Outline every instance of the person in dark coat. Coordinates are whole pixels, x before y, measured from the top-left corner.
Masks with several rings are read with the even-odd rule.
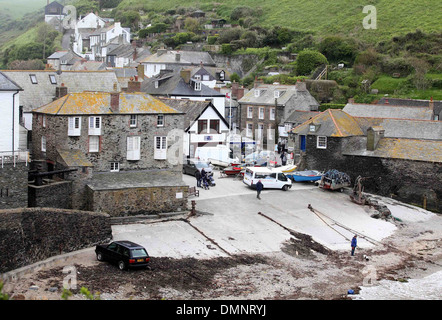
[[[195,173],[195,177],[197,181],[197,187],[201,187],[201,173],[198,169]]]
[[[351,246],[352,250],[351,251],[351,255],[354,256],[355,249],[357,245],[357,235],[354,235],[354,236],[351,241]]]
[[[281,162],[282,166],[285,166],[286,165],[287,157],[285,151],[282,151],[282,153],[280,157],[281,158]]]
[[[263,185],[260,179],[256,185],[257,195],[257,196],[258,199],[262,199],[260,197],[260,194],[263,188]]]

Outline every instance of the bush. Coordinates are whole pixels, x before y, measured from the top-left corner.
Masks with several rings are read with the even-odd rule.
[[[309,75],[313,71],[319,66],[323,64],[328,64],[328,62],[324,55],[317,51],[311,50],[302,50],[298,55],[296,62],[296,73],[299,75]]]
[[[233,51],[231,45],[229,44],[222,44],[221,49],[221,53],[224,54],[228,55],[232,54]]]

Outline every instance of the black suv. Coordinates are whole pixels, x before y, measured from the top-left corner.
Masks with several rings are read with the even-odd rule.
[[[124,270],[128,268],[143,267],[147,267],[150,258],[145,248],[137,244],[130,241],[115,241],[108,244],[97,245],[95,250],[98,261],[108,261],[117,264],[120,270]]]

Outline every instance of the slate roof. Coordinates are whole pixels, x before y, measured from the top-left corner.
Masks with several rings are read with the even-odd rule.
[[[388,104],[396,106],[424,107],[429,108],[429,106],[430,100],[410,99],[392,98],[388,98],[382,97],[378,102],[378,104],[386,104],[388,100]],[[442,116],[442,101],[440,100],[435,100],[433,101],[434,105],[434,113]]]
[[[208,87],[207,85],[201,84],[201,91],[194,90],[194,86],[192,84],[191,86],[192,80],[189,84],[184,81],[179,72],[174,72],[161,76],[157,76],[147,79],[143,81],[141,87],[141,91],[154,95],[171,96],[178,96],[209,97],[224,97],[224,95],[217,91]],[[158,88],[155,88],[155,81],[159,81]]]
[[[183,128],[188,128],[193,121],[197,118],[210,103],[211,102],[205,101],[200,101],[184,99],[156,98],[171,107],[184,113],[184,124]]]
[[[60,86],[62,83],[68,88],[68,92],[98,91],[107,92],[115,91],[114,84],[117,86],[116,91],[120,90],[117,78],[113,71],[64,71],[59,74],[55,71],[47,70],[3,70],[2,72],[24,90],[20,95],[20,103],[23,107],[23,112],[30,112],[35,109],[51,102],[55,96],[56,87]],[[29,78],[31,74],[36,76],[38,83],[34,85]],[[48,75],[53,75],[56,80],[56,84],[52,84]]]
[[[409,160],[418,161],[435,162],[442,163],[442,141],[413,139],[391,138],[384,138],[380,139],[376,148],[374,151],[370,151],[366,150],[366,137],[363,137],[360,144],[361,148],[355,150],[354,145],[349,144],[344,147],[343,154],[348,155],[372,157],[387,158]]]
[[[153,170],[140,170],[131,172],[129,171],[124,171],[109,173],[95,173],[92,181],[87,184],[90,189],[94,191],[115,190],[135,188],[162,187],[179,186],[183,186],[187,185],[182,180],[182,175],[176,171],[155,169]]]
[[[364,117],[388,118],[405,119],[433,120],[433,115],[432,111],[428,108],[423,107],[403,106],[397,106],[389,104],[362,104],[348,103],[343,109],[343,111],[353,116]]]
[[[313,118],[294,128],[290,132],[303,135],[311,134],[320,136],[337,137],[362,136],[364,134],[358,122],[353,117],[341,110],[337,109],[329,109],[318,114]],[[309,132],[310,124],[314,124],[319,126],[316,132]]]
[[[63,150],[65,149],[57,149],[57,151],[62,162],[68,167],[93,167],[93,165],[87,158],[85,154],[81,150],[75,149]]]
[[[379,126],[385,130],[384,135],[385,137],[426,139],[429,140],[442,140],[442,121],[418,120],[392,119],[357,117],[353,117],[359,124],[364,134],[366,134],[368,127]]]
[[[0,91],[18,91],[16,90],[22,91],[23,89],[16,83],[12,80],[6,75],[4,73],[0,72]]]
[[[167,52],[159,55],[158,52],[147,57],[141,60],[140,59],[140,63],[151,63],[155,64],[160,63],[168,64],[191,65],[198,65],[202,64],[208,66],[216,66],[214,61],[208,52],[188,51],[182,51],[168,50]],[[180,60],[176,62],[176,55],[178,52],[180,55]]]
[[[54,115],[94,115],[115,114],[111,108],[111,93],[95,92],[85,92],[81,93],[71,93],[33,111],[35,112]],[[171,107],[147,94],[137,93],[119,93],[119,111],[117,114],[179,114],[181,112]]]
[[[319,114],[319,112],[313,111],[309,111],[295,110],[286,118],[284,122],[287,123],[298,124],[298,125],[303,123],[309,120]]]

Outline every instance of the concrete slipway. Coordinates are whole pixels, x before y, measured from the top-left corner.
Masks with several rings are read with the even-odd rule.
[[[359,234],[358,248],[370,248],[395,232],[397,226],[392,222],[372,218],[373,209],[353,203],[347,194],[320,189],[313,184],[296,183],[289,191],[275,190],[264,190],[261,195],[262,200],[256,199],[256,191],[249,188],[242,181],[231,178],[221,178],[215,173],[217,185],[209,190],[200,189],[200,196],[190,198],[195,201],[198,215],[187,220],[173,219],[161,223],[118,225],[113,226],[114,240],[130,240],[147,247],[150,255],[177,258],[189,257],[200,258],[208,258],[243,253],[262,253],[280,251],[282,244],[293,237],[289,230],[311,235],[313,240],[332,250],[350,250],[350,240],[355,233]],[[403,219],[425,220],[435,215],[427,211],[400,205],[388,199],[384,199],[395,217]],[[193,177],[184,175],[184,181],[191,186],[197,185]],[[317,215],[308,208],[309,203],[321,215]]]

